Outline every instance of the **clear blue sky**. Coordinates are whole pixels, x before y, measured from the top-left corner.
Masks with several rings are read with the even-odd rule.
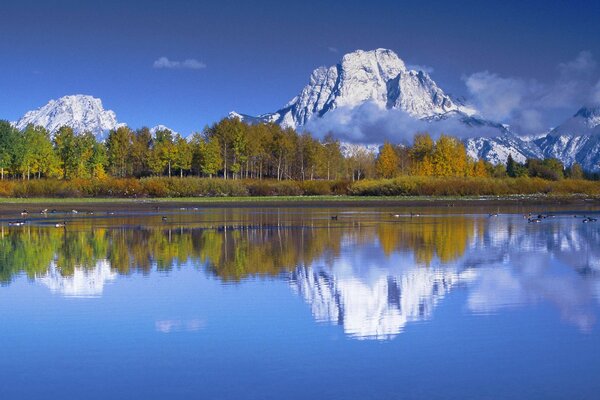
[[[408,63],[434,67],[432,76],[445,91],[458,95],[469,95],[464,78],[480,71],[548,84],[556,80],[558,63],[575,59],[581,51],[589,51],[592,57],[600,57],[600,3],[596,1],[534,1],[412,2],[379,0],[363,1],[208,1],[158,0],[142,1],[8,0],[3,3],[0,30],[0,118],[15,120],[27,111],[45,104],[49,99],[76,93],[90,94],[102,99],[105,107],[114,110],[120,120],[134,127],[161,123],[187,134],[219,119],[232,110],[252,114],[276,110],[299,92],[316,66],[335,64],[344,53],[357,49],[390,48]],[[153,68],[154,62],[162,57],[174,61],[195,60],[180,68]],[[564,115],[553,116],[561,121],[578,108],[577,104]]]

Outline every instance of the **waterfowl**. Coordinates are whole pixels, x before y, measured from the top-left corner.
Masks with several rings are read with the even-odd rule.
[[[40,211],[42,212],[39,213],[43,214],[47,214],[48,213],[48,209],[47,208]]]
[[[597,220],[596,218],[588,217],[587,217],[582,220],[583,223],[596,222]]]
[[[331,220],[338,220],[338,216],[336,214],[335,216],[331,216]]]
[[[543,220],[540,218],[529,218],[528,221],[528,223],[539,223]]]
[[[162,221],[167,221],[167,217],[166,216],[162,216]]]
[[[489,217],[496,217],[499,215],[496,213],[491,213],[490,212]]]
[[[412,217],[419,217],[420,215],[421,214],[411,212],[410,215]]]
[[[56,223],[55,226],[56,228],[65,227],[66,227],[66,221],[61,222],[63,223]]]
[[[25,223],[25,221],[12,221],[7,224],[10,226],[23,226]]]
[[[27,210],[23,210],[21,213],[22,216],[24,216],[28,215],[28,211]]]
[[[70,211],[74,214],[77,214],[78,212],[78,211],[74,209]]]

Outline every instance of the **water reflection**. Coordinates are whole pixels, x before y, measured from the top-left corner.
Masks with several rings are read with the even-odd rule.
[[[317,321],[340,325],[348,336],[356,338],[389,339],[402,332],[410,323],[433,318],[436,306],[458,287],[465,288],[467,310],[486,314],[537,303],[552,304],[562,320],[586,332],[593,330],[600,296],[600,225],[582,224],[580,220],[565,216],[547,220],[540,224],[529,224],[518,215],[489,218],[482,216],[448,215],[397,219],[384,214],[332,223],[321,215],[295,216],[296,220],[281,223],[280,214],[256,217],[249,213],[234,224],[216,226],[212,223],[187,223],[176,226],[156,224],[146,221],[115,227],[108,223],[81,223],[76,228],[60,229],[34,224],[18,228],[2,228],[0,235],[0,282],[8,284],[21,274],[65,296],[101,296],[106,284],[117,280],[119,275],[157,271],[168,272],[174,268],[195,267],[231,284],[256,277],[267,277],[288,282],[291,289],[305,300]],[[205,324],[201,320],[156,320],[156,330],[163,333],[200,330]]]

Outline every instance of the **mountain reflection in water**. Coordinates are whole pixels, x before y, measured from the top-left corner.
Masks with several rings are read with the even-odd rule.
[[[179,226],[165,226],[153,224],[117,227],[80,224],[76,229],[60,229],[34,224],[19,228],[2,227],[0,234],[0,283],[9,284],[21,274],[46,286],[53,292],[72,297],[90,297],[102,295],[106,283],[118,281],[119,276],[137,273],[168,272],[175,268],[199,268],[229,284],[262,277],[287,281],[292,290],[305,300],[316,320],[341,325],[348,336],[363,339],[389,339],[400,333],[411,322],[428,320],[434,316],[436,306],[457,287],[465,288],[467,295],[466,309],[474,313],[494,313],[500,310],[543,302],[553,305],[561,319],[584,332],[592,330],[596,321],[596,303],[600,296],[600,225],[582,224],[580,220],[566,216],[549,219],[540,224],[527,224],[520,215],[509,215],[492,218],[481,216],[449,215],[394,219],[383,216],[375,220],[334,224],[322,220],[283,224],[255,224],[245,223],[216,227],[204,224],[183,224]],[[160,321],[155,329],[164,332],[202,326],[178,321]]]

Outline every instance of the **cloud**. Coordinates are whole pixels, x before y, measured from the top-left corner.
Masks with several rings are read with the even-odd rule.
[[[510,124],[514,131],[526,134],[539,133],[545,130],[550,126],[557,122],[556,116],[572,113],[580,107],[591,102],[600,102],[600,86],[594,86],[594,75],[597,64],[590,51],[582,51],[572,60],[557,64],[557,76],[549,82],[541,82],[537,80],[518,77],[504,77],[492,72],[486,71],[477,72],[463,78],[473,104],[483,117],[501,122]]]
[[[434,137],[438,137],[442,133],[463,138],[479,136],[494,136],[500,133],[498,129],[491,127],[470,127],[461,122],[458,118],[450,118],[433,121],[420,120],[401,110],[392,110],[383,108],[372,102],[367,102],[355,107],[340,107],[328,112],[322,118],[313,118],[305,125],[304,129],[321,138],[333,131],[340,140],[355,143],[371,144],[385,141],[408,144],[412,141],[415,133],[428,132]]]
[[[198,319],[185,320],[173,319],[169,319],[167,320],[159,320],[155,322],[155,330],[161,333],[184,332],[195,332],[200,330],[205,327],[205,321]]]
[[[592,91],[592,93],[590,97],[591,98],[591,102],[595,104],[600,104],[600,80],[599,80],[594,87]]]
[[[206,64],[202,62],[195,59],[188,59],[181,61],[170,60],[166,57],[161,57],[153,62],[153,68],[160,69],[190,69],[197,70],[206,68]]]
[[[328,51],[332,53],[337,53],[335,54],[339,53],[339,49],[336,47],[334,47],[330,46],[329,48],[328,46]]]
[[[597,64],[593,57],[591,52],[587,51],[581,51],[575,59],[564,63],[560,63],[558,66],[559,71],[564,75],[577,74],[587,74],[593,72],[595,69]]]
[[[476,101],[477,107],[481,114],[489,118],[496,120],[503,120],[511,117],[513,113],[521,107],[524,99],[527,96],[530,89],[528,83],[523,80],[514,78],[505,78],[493,73],[486,71],[472,74],[464,79],[465,83],[470,94]]]
[[[406,66],[409,70],[422,71],[428,73],[426,74],[431,74],[434,72],[434,68],[429,66],[422,65],[416,64],[410,64]]]

